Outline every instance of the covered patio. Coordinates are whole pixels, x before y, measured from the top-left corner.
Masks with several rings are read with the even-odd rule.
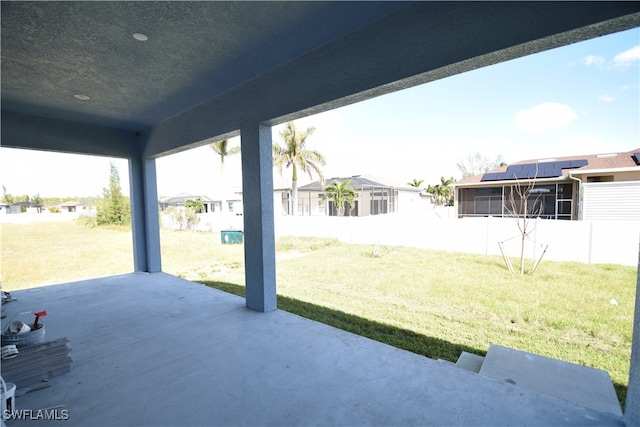
[[[433,425],[575,425],[624,426],[622,416],[588,408],[393,347],[278,310],[261,313],[246,308],[244,299],[163,273],[136,273],[44,287],[11,293],[18,300],[4,305],[9,316],[46,306],[49,315],[44,319],[47,339],[66,337],[71,345],[72,372],[50,378],[43,389],[24,394],[16,399],[17,410],[32,409],[25,419],[8,421],[7,426],[39,425],[38,410],[47,408],[67,411],[68,419],[48,420],[47,425],[101,426],[316,425],[418,426]]]
[[[640,425],[640,306],[637,300],[626,414],[622,416],[590,409],[486,378],[276,310],[276,297],[271,126],[291,120],[485,66],[640,25],[639,2],[33,2],[2,1],[2,145],[6,147],[128,158],[131,194],[134,262],[131,274],[20,292],[12,309],[25,311],[24,305],[48,303],[47,337],[67,336],[76,362],[70,374],[52,379],[50,388],[21,396],[19,406],[32,409],[65,405],[71,416],[63,425],[411,425],[448,424]],[[236,135],[241,137],[243,179],[246,299],[237,298],[162,273],[155,164],[156,158]]]

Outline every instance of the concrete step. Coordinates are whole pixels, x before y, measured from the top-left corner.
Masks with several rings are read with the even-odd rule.
[[[581,406],[622,416],[622,411],[612,381],[606,371],[542,356],[497,345],[491,345],[479,371],[481,375],[504,381],[561,399]]]
[[[455,365],[460,368],[470,371],[478,373],[482,367],[485,357],[470,353],[466,352],[462,352]]]

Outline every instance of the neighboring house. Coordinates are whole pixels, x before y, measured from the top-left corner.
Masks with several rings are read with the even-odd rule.
[[[205,209],[203,213],[216,213],[229,212],[238,215],[242,215],[243,212],[242,197],[241,193],[237,191],[230,191],[223,194],[219,194],[211,198],[207,196],[188,194],[184,193],[159,200],[160,209],[163,211],[170,206],[185,206],[186,201],[190,199],[200,199],[203,203]]]
[[[61,212],[71,213],[75,213],[83,211],[87,208],[87,204],[85,202],[73,201],[69,201],[63,203],[59,205],[59,208]]]
[[[43,209],[42,205],[37,203],[31,202],[19,202],[9,205],[6,209],[6,213],[10,214],[29,213],[42,213]]]
[[[522,161],[481,174],[463,179],[453,184],[455,190],[454,205],[458,217],[489,216],[505,217],[523,214],[512,207],[520,204],[516,189],[519,185],[522,190],[531,186],[527,200],[528,215],[548,219],[571,220],[640,220],[640,148],[628,152],[530,160]]]
[[[274,183],[274,215],[281,215],[283,216],[290,215],[290,199],[291,187],[286,185],[276,186]]]
[[[213,207],[211,212],[218,213],[224,212],[227,213],[233,213],[237,215],[242,215],[243,211],[242,192],[240,188],[236,188],[234,189],[229,189],[221,191],[213,196]]]
[[[5,214],[9,213],[10,206],[9,204],[1,203],[0,206],[0,214]]]
[[[430,205],[430,198],[422,194],[420,189],[412,187],[398,186],[373,177],[357,175],[352,177],[338,178],[332,178],[325,181],[324,186],[319,180],[298,188],[298,215],[322,215],[337,216],[337,210],[332,200],[322,200],[323,189],[332,182],[350,180],[350,187],[356,191],[357,195],[354,205],[351,210],[345,209],[344,216],[364,216],[400,212],[418,212],[425,211]],[[283,215],[290,215],[290,190],[276,190],[276,197],[280,197]]]
[[[204,206],[204,213],[213,212],[215,207],[214,200],[206,196],[189,194],[185,193],[181,193],[181,194],[169,197],[164,198],[159,200],[159,208],[163,211],[172,206],[175,207],[181,207],[185,206],[186,201],[192,199],[200,199]]]

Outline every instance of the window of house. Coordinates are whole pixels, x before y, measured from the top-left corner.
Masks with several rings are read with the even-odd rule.
[[[318,212],[321,214],[325,214],[325,210],[326,204],[324,200],[322,198],[322,194],[320,194],[318,200]]]
[[[548,219],[554,219],[555,217],[556,199],[555,194],[546,194],[538,194],[530,195],[527,199],[527,214],[531,217],[538,217]]]
[[[546,185],[544,186],[536,186],[529,191],[529,195],[527,198],[527,215],[533,217],[538,217],[548,219],[554,219],[556,211],[556,185]]]
[[[502,215],[502,196],[476,196],[474,200],[475,210],[474,210],[476,215],[494,215],[498,216]]]
[[[379,200],[371,200],[370,205],[371,215],[375,215],[387,213],[388,204],[386,199],[382,200],[378,199]]]
[[[373,188],[370,193],[370,214],[373,215],[384,214],[388,213],[395,212],[395,204],[397,192],[391,189],[385,189]]]
[[[290,215],[289,200],[289,193],[287,192],[283,192],[282,195],[282,204],[283,214],[286,215]]]
[[[611,175],[607,175],[605,176],[593,176],[587,177],[587,182],[613,182],[615,178]]]
[[[559,199],[557,202],[557,219],[570,220],[572,219],[573,201],[564,199],[562,200]]]
[[[502,205],[503,201],[502,194],[502,187],[491,187],[489,188],[479,188],[475,190],[474,205],[474,213],[477,215],[489,215],[502,216]]]

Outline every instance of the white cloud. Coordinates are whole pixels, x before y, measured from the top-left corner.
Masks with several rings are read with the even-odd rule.
[[[585,57],[583,61],[586,66],[590,66],[594,65],[595,66],[600,67],[604,65],[605,61],[604,57],[596,55],[589,55]]]
[[[613,102],[616,98],[613,96],[606,94],[599,96],[598,99],[600,101],[605,102],[610,103],[608,102]]]
[[[619,54],[614,57],[613,62],[614,67],[621,68],[630,66],[632,63],[640,60],[640,44]]]
[[[547,102],[535,106],[531,108],[518,111],[515,115],[515,122],[517,126],[526,132],[531,133],[537,133],[549,129],[562,127],[568,125],[579,116],[567,105],[557,103]]]

